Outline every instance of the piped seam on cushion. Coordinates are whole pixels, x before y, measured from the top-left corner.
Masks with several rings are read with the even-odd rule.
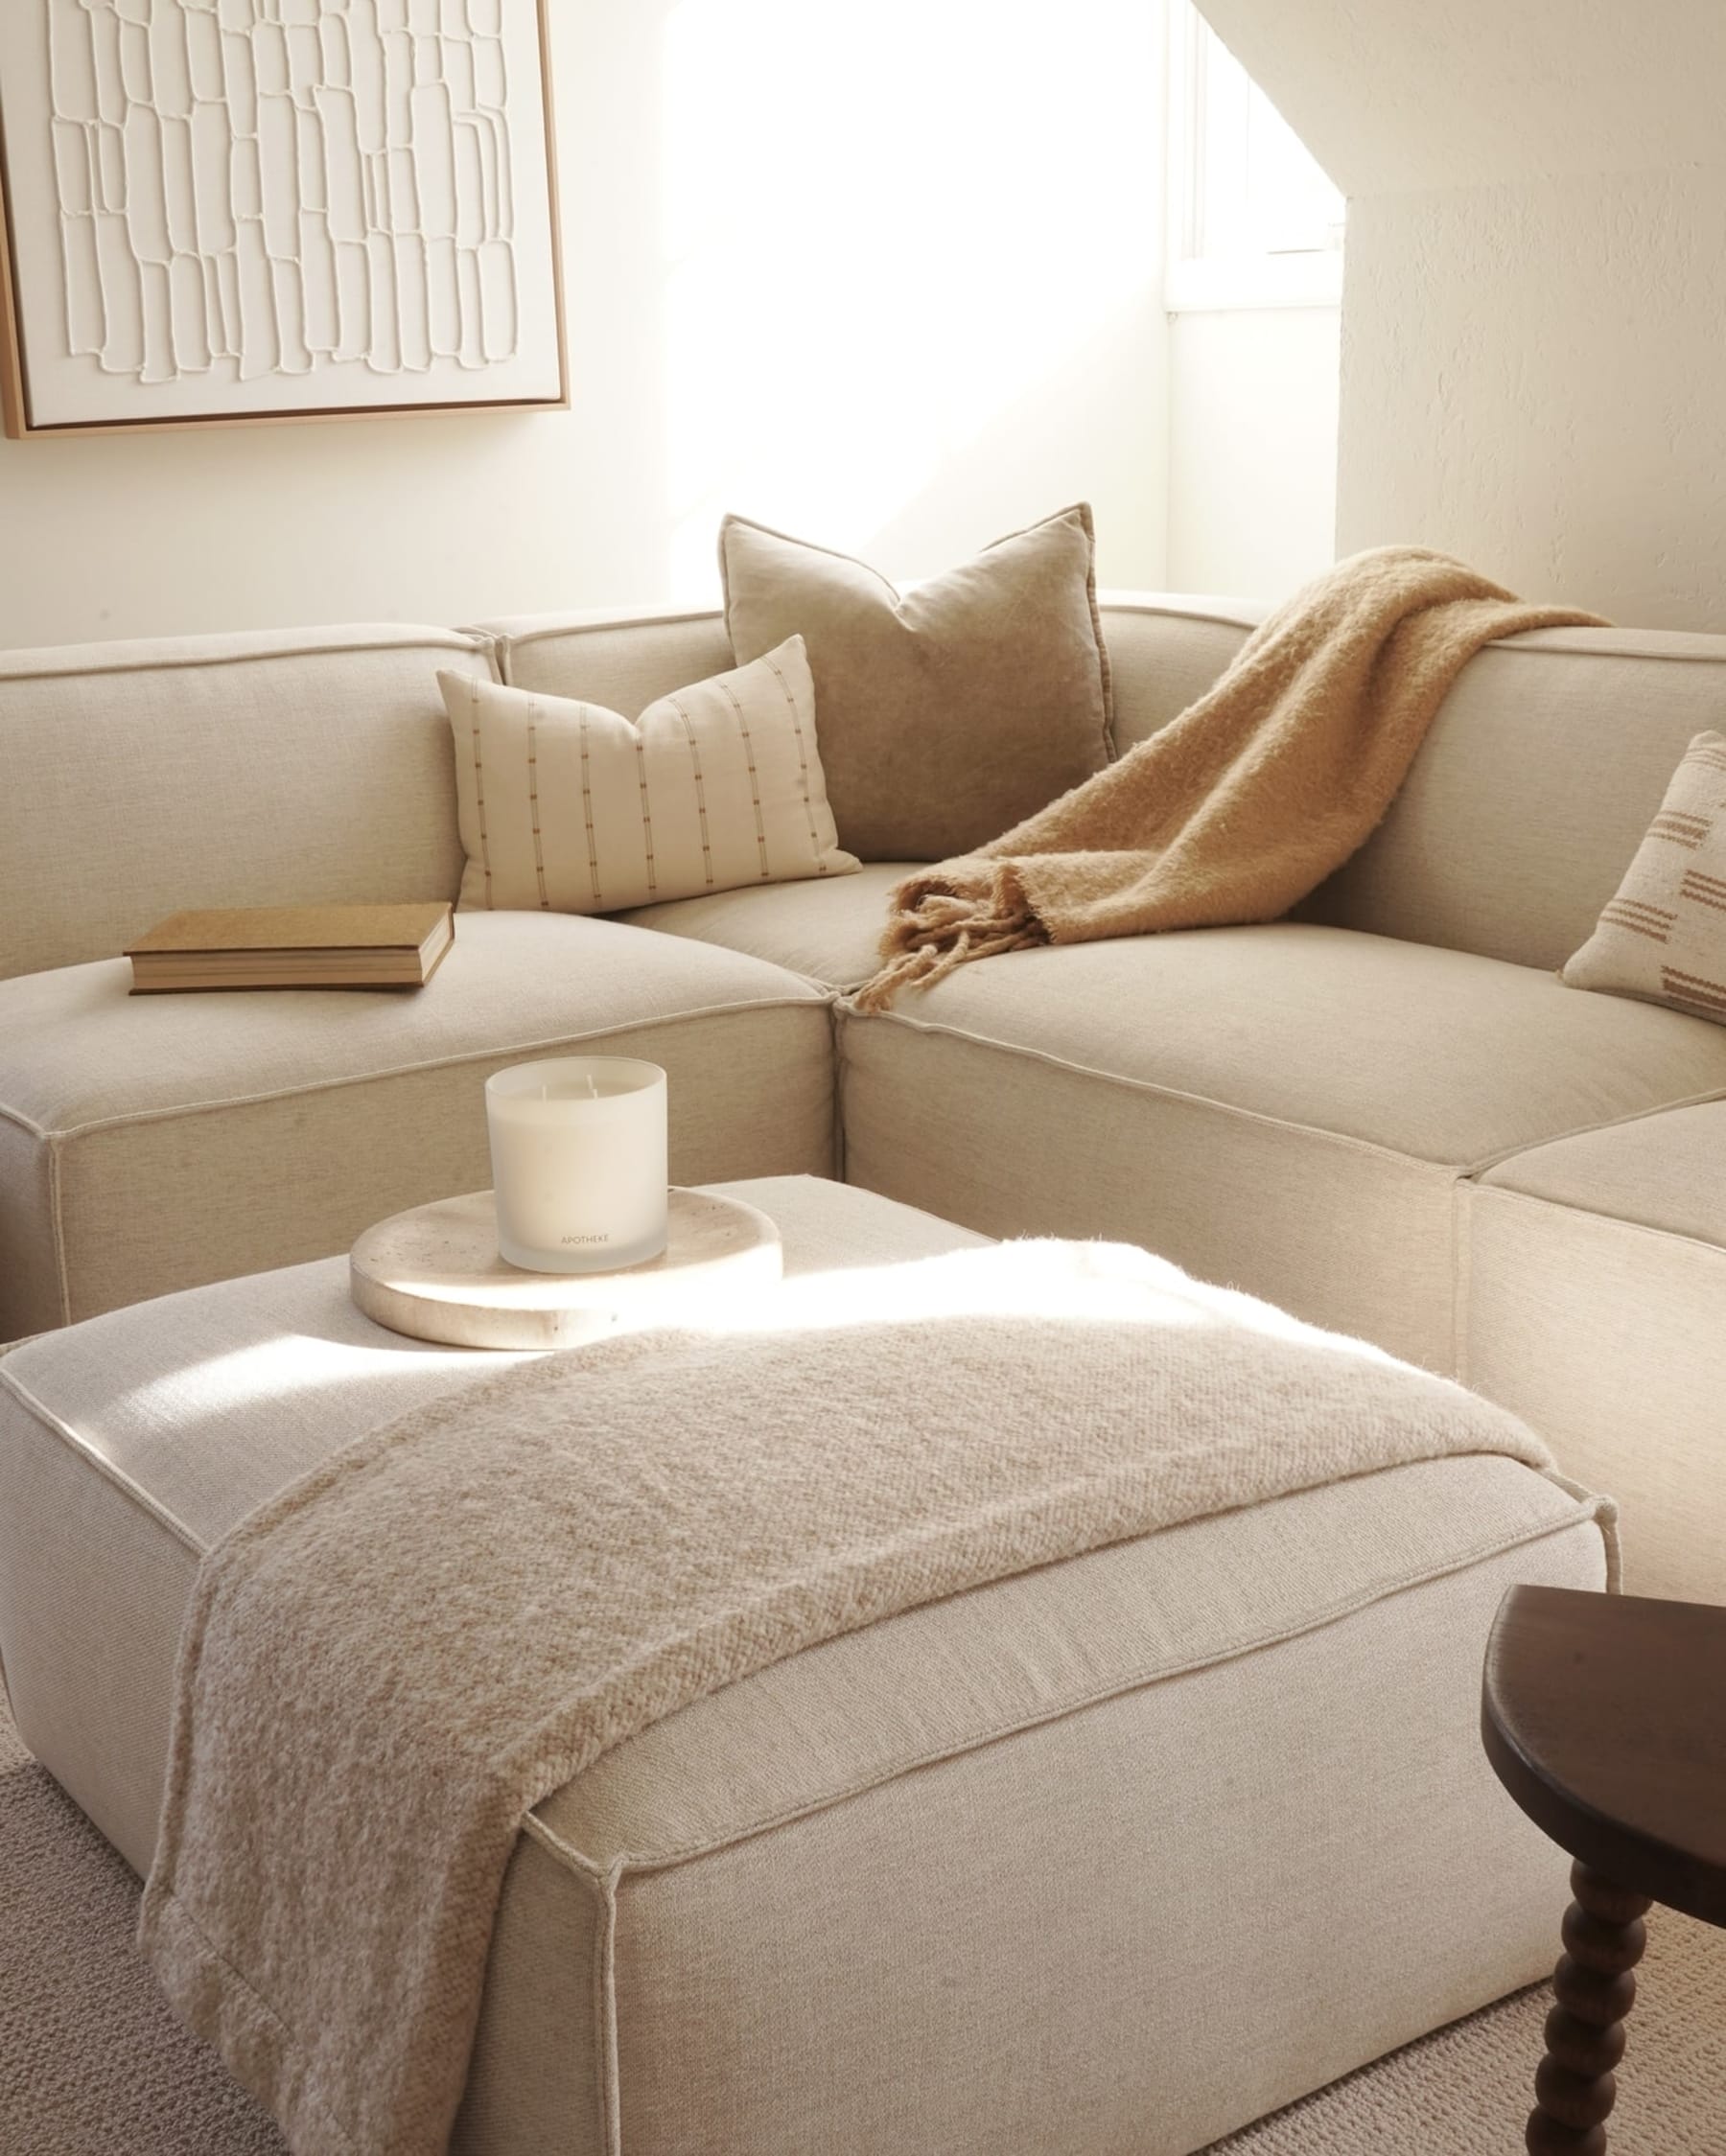
[[[914,1772],[953,1759],[1138,1691],[1270,1650],[1342,1621],[1380,1603],[1593,1521],[1599,1524],[1609,1583],[1617,1576],[1616,1506],[1609,1497],[1591,1495],[1574,1501],[1574,1509],[1563,1518],[1534,1523],[1513,1535],[1491,1538],[1435,1565],[1415,1567],[1363,1588],[1323,1610],[1225,1644],[1195,1658],[1172,1658],[1139,1667],[1057,1705],[1001,1720],[940,1749],[902,1752],[858,1779],[733,1830],[650,1853],[627,1851],[613,1862],[618,1872],[653,1872],[711,1855],[851,1800]],[[1542,1477],[1570,1495],[1577,1486],[1555,1473]]]
[[[1708,1238],[1600,1211],[1595,1206],[1499,1184],[1474,1184],[1469,1187],[1481,1197],[1551,1208],[1601,1225],[1668,1243],[1683,1245],[1726,1262],[1726,1244]]]
[[[1045,1050],[1032,1048],[957,1027],[913,1018],[896,1009],[864,1013],[846,996],[835,999],[843,1019],[860,1025],[896,1024],[919,1032],[949,1038],[982,1050],[1009,1055],[1134,1093],[1201,1108],[1274,1129],[1312,1137],[1386,1160],[1430,1170],[1452,1180],[1467,1172],[1466,1169],[1319,1124],[1304,1123],[1205,1095],[1073,1061]]]
[[[63,1181],[61,1170],[62,1144],[58,1135],[44,1134],[48,1174],[51,1247],[53,1252],[60,1323],[63,1327],[72,1323],[72,1302],[63,1209]]]
[[[832,997],[813,993],[806,997],[780,996],[622,1021],[614,1026],[465,1051],[450,1055],[301,1082],[263,1092],[200,1100],[140,1110],[36,1133],[46,1139],[72,1140],[113,1129],[325,1094],[344,1088],[433,1071],[464,1067],[665,1027],[735,1016],[758,1010],[826,1010]]]
[[[861,1012],[848,994],[840,993],[834,1000],[844,1019],[859,1024],[891,1023],[1040,1063],[1076,1076],[1264,1124],[1269,1127],[1317,1137],[1396,1162],[1429,1168],[1454,1179],[1469,1179],[1508,1158],[1626,1122],[1726,1098],[1726,1088],[1688,1097],[1561,1130],[1460,1163],[1438,1160],[1387,1143],[1366,1139],[1318,1124],[1307,1123],[1159,1082],[1080,1063],[1057,1055],[960,1027],[916,1018],[897,1009]]]
[[[27,1415],[77,1454],[81,1460],[172,1535],[200,1561],[209,1549],[177,1516],[98,1449],[84,1436],[47,1406],[7,1366],[7,1360],[0,1360],[0,1388],[10,1391]]]
[[[1597,636],[1612,633],[1608,630],[1577,628],[1548,629],[1525,631],[1515,636],[1494,640],[1488,649],[1493,652],[1514,653],[1520,652],[1546,657],[1574,657],[1597,662],[1602,658],[1620,658],[1641,662],[1711,665],[1718,667],[1726,664],[1726,660],[1717,654],[1642,650],[1627,642],[1578,649],[1568,645],[1539,641],[1534,639],[1578,635]]]
[[[1234,614],[1165,604],[1149,598],[1141,599],[1110,588],[1098,591],[1098,608],[1103,614],[1118,613],[1138,617],[1153,617],[1236,629],[1248,633],[1261,626],[1269,609]]]
[[[1467,1180],[1476,1181],[1499,1166],[1522,1156],[1582,1137],[1611,1130],[1675,1112],[1726,1100],[1726,1087],[1720,1087],[1574,1126],[1550,1136],[1506,1148],[1480,1160],[1462,1171]]]
[[[1460,1177],[1452,1185],[1451,1345],[1451,1371],[1458,1382],[1467,1383],[1469,1297],[1472,1286],[1472,1245],[1468,1235],[1467,1192],[1472,1187],[1466,1178]]]
[[[597,2123],[600,2143],[607,2156],[621,2156],[621,2140],[616,1982],[617,1885],[622,1868],[620,1861],[604,1870],[530,1811],[523,1820],[523,1830],[561,1867],[580,1881],[598,1905],[590,1979],[594,2016],[595,2085],[599,2112]]]
[[[846,1138],[842,1086],[843,1063],[839,1035],[839,1015],[836,1003],[828,1001],[829,1110],[831,1121],[831,1169],[833,1180],[840,1184],[846,1183]]]
[[[206,669],[228,665],[269,664],[283,660],[423,651],[454,652],[472,657],[487,657],[478,640],[458,631],[417,633],[398,642],[378,640],[337,644],[298,645],[288,643],[244,652],[150,660],[58,669],[21,669],[0,661],[0,682],[66,681]]]

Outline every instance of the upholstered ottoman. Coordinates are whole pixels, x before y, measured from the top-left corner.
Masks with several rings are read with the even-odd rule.
[[[481,2028],[455,2146],[486,2156],[807,2156],[827,2148],[899,2156],[1155,2156],[1185,2151],[1543,1972],[1563,1862],[1501,1794],[1474,1736],[1481,1653],[1493,1609],[1513,1581],[1600,1588],[1606,1549],[1593,1504],[1508,1458],[1470,1455],[1391,1470],[1168,1530],[920,1609],[808,1651],[688,1707],[611,1752],[539,1808],[516,1847],[492,1948]],[[424,1347],[372,1326],[348,1302],[344,1263],[331,1260],[132,1307],[21,1346],[0,1361],[0,1657],[22,1737],[136,1868],[150,1866],[163,1774],[176,1632],[201,1553],[257,1503],[371,1426],[496,1372],[500,1356]],[[790,1274],[829,1273],[842,1310],[851,1273],[958,1248],[980,1239],[873,1194],[805,1177],[734,1186],[780,1221]]]

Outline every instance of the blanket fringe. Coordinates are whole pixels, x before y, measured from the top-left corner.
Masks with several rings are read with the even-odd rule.
[[[996,873],[988,895],[964,895],[952,891],[923,887],[899,899],[881,943],[882,966],[851,999],[859,1012],[877,1013],[887,1008],[901,988],[928,987],[970,961],[1039,946],[1050,941],[1046,929],[1007,874]]]

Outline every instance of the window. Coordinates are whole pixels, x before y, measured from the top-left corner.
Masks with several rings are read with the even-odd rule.
[[[1170,224],[1166,303],[1172,311],[1289,305],[1334,305],[1340,300],[1344,200],[1275,107],[1188,0],[1171,0]]]

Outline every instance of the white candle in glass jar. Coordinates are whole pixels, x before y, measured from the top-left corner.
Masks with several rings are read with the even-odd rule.
[[[542,1273],[606,1272],[643,1263],[661,1255],[666,1247],[668,1200],[666,1073],[657,1065],[630,1058],[567,1056],[515,1066],[493,1075],[485,1084],[500,1255],[511,1264]]]

